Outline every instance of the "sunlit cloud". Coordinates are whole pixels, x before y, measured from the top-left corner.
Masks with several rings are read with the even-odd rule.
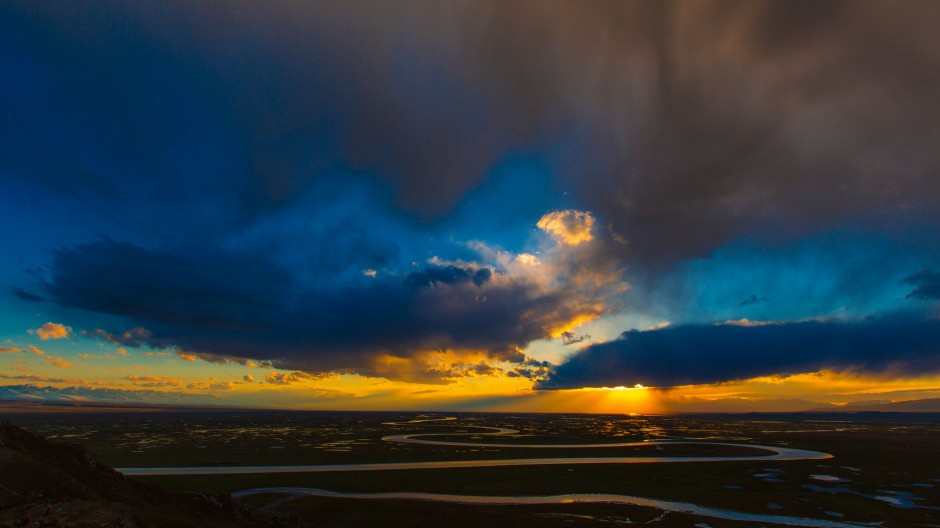
[[[34,330],[35,334],[42,340],[51,340],[68,338],[72,330],[71,328],[62,324],[50,322],[46,322],[40,327]]]
[[[399,368],[387,357],[420,360],[429,349],[482,354],[487,361],[523,361],[520,350],[536,339],[556,336],[617,308],[617,297],[629,289],[621,279],[622,265],[594,249],[587,250],[537,239],[536,243],[545,244],[536,264],[515,254],[476,240],[466,244],[467,258],[450,261],[437,259],[434,266],[338,288],[312,289],[306,284],[296,283],[273,261],[258,260],[254,254],[206,249],[199,262],[218,258],[216,267],[237,270],[234,274],[204,275],[205,263],[195,266],[179,264],[192,259],[192,255],[153,251],[130,244],[104,240],[57,253],[57,263],[68,271],[55,274],[59,281],[49,290],[54,300],[66,295],[74,302],[86,302],[108,313],[123,313],[128,306],[147,324],[124,332],[95,331],[86,333],[110,343],[144,344],[157,349],[172,349],[181,361],[201,360],[222,365],[231,363],[326,374],[333,372],[357,372],[365,375],[420,380],[438,374],[440,382],[460,376],[451,367]],[[121,287],[113,287],[99,280],[90,281],[102,290],[92,297],[88,277],[108,276],[96,267],[112,258],[129,261],[119,267],[134,270],[135,277],[124,274]],[[166,295],[150,290],[149,283],[178,283],[178,291]],[[271,288],[259,288],[254,284],[267,275]],[[127,286],[128,281],[141,284],[139,292]]]
[[[516,255],[515,260],[520,263],[525,265],[536,266],[541,264],[537,256],[526,253],[521,253]]]
[[[63,358],[46,355],[43,359],[48,360],[50,364],[58,368],[69,368],[73,366],[73,364],[64,360]]]
[[[156,388],[163,387],[182,387],[184,382],[168,376],[140,375],[132,374],[124,377],[123,379],[132,382],[133,385],[140,387]]]
[[[537,223],[538,228],[549,233],[565,244],[576,245],[593,240],[592,229],[596,220],[590,212],[571,210],[547,212]]]
[[[266,375],[265,382],[269,384],[280,385],[289,385],[297,383],[301,383],[306,381],[318,379],[318,377],[301,371],[295,371],[287,373],[277,372],[271,372]],[[252,381],[248,379],[251,376],[247,376],[245,381]]]
[[[746,318],[743,318],[738,320],[731,320],[725,321],[720,325],[734,326],[749,327],[764,326],[778,323],[771,321],[752,321]]]
[[[237,383],[230,381],[220,381],[210,377],[209,381],[189,383],[185,388],[192,390],[216,390],[229,391],[235,389]]]
[[[94,360],[101,359],[113,360],[120,357],[114,354],[106,353],[101,354],[79,353],[78,356],[83,359],[90,359]]]
[[[580,314],[565,322],[561,325],[550,329],[548,333],[549,337],[554,338],[559,338],[566,334],[571,334],[571,331],[576,329],[588,323],[597,319],[604,311],[603,305],[596,305],[593,309],[587,313]]]
[[[48,377],[40,375],[12,375],[0,373],[0,379],[4,379],[35,382],[58,383],[62,383],[76,385],[88,385],[85,380],[73,378],[66,378]]]
[[[373,359],[369,369],[373,376],[377,376],[392,380],[421,384],[453,384],[459,379],[484,376],[495,377],[503,374],[503,369],[487,358],[487,354],[481,351],[429,351],[412,357],[380,356]],[[524,361],[524,355],[520,352],[516,352],[521,356],[511,358],[508,362]]]

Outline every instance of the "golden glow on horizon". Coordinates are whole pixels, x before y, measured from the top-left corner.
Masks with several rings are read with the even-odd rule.
[[[532,412],[643,413],[689,412],[790,411],[860,402],[886,402],[940,397],[940,376],[897,378],[878,377],[856,373],[824,371],[786,376],[765,376],[739,381],[664,389],[640,385],[564,390],[534,390],[534,380],[521,376],[507,376],[518,364],[491,361],[483,352],[430,351],[415,358],[384,357],[371,367],[374,377],[351,374],[313,375],[304,372],[266,368],[252,361],[217,363],[194,360],[171,351],[122,349],[107,346],[79,347],[74,340],[44,340],[42,354],[30,353],[35,346],[23,344],[3,348],[10,363],[0,370],[0,385],[34,384],[57,387],[78,386],[96,388],[182,392],[212,396],[221,404],[304,409],[371,410],[385,409]],[[585,316],[564,327],[572,328],[592,318]]]
[[[644,387],[618,387],[610,389],[600,389],[594,391],[601,397],[594,405],[595,410],[589,412],[618,413],[650,413],[657,409],[654,392]]]

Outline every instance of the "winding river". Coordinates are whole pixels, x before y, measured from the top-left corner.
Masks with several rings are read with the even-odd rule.
[[[831,458],[831,454],[793,448],[747,444],[707,442],[708,445],[755,448],[767,451],[767,455],[739,456],[666,456],[530,458],[351,464],[264,466],[145,467],[118,469],[126,475],[196,475],[384,471],[520,466],[603,464],[672,463],[747,461],[768,461],[819,460]],[[243,490],[232,494],[234,498],[263,493],[280,493],[288,495],[287,499],[311,496],[357,499],[414,500],[469,504],[506,505],[559,504],[576,502],[624,504],[657,508],[669,512],[680,512],[727,520],[764,522],[788,525],[827,528],[854,528],[873,525],[841,521],[750,513],[706,507],[690,503],[612,494],[568,494],[545,496],[478,496],[407,492],[367,493],[342,492],[311,488],[285,487],[268,487]],[[574,449],[703,444],[705,442],[684,440],[661,440],[592,444],[526,444],[467,442],[432,440],[427,437],[441,437],[444,433],[413,433],[384,436],[382,440],[388,442],[467,447],[527,449]],[[445,433],[450,436],[501,436],[517,434],[517,429],[470,425],[465,426],[489,431]],[[408,422],[388,422],[383,425],[393,426],[423,424],[430,422],[451,422],[454,418],[412,420]]]
[[[135,467],[118,469],[126,475],[200,475],[233,474],[297,473],[439,469],[485,467],[604,464],[671,463],[745,461],[767,461],[818,460],[832,458],[829,454],[813,451],[783,447],[748,444],[707,442],[708,445],[731,447],[755,448],[767,451],[768,455],[732,456],[664,456],[531,458],[380,463],[316,465],[236,466]],[[667,440],[590,444],[522,444],[465,442],[430,440],[426,437],[441,436],[445,433],[414,433],[410,434],[384,436],[382,440],[388,442],[467,447],[532,449],[573,449],[679,445],[700,445],[706,442],[695,441]],[[520,433],[514,429],[473,425],[468,427],[492,430],[488,432],[447,433],[448,436],[502,436]],[[426,422],[453,420],[453,418],[419,420],[404,422],[388,422],[383,425],[408,425]]]
[[[544,496],[482,496],[441,494],[410,492],[366,493],[340,492],[313,488],[291,487],[270,487],[250,489],[232,493],[232,497],[239,498],[255,494],[267,494],[276,493],[289,495],[287,499],[309,496],[357,499],[413,500],[476,505],[536,505],[582,503],[599,503],[631,505],[656,508],[668,512],[686,513],[724,520],[761,522],[797,526],[824,528],[858,528],[862,526],[877,526],[877,524],[856,523],[830,520],[776,515],[755,514],[702,506],[691,503],[661,500],[632,496],[612,494],[568,494]],[[282,503],[285,499],[279,499],[277,503]]]

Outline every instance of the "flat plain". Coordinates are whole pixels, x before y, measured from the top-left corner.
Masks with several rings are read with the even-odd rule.
[[[808,520],[806,525],[829,526],[877,523],[886,527],[940,526],[940,416],[933,414],[886,413],[645,416],[621,415],[236,411],[138,412],[117,413],[19,414],[0,417],[48,438],[80,443],[97,454],[101,461],[117,468],[318,465],[539,458],[620,457],[737,457],[736,461],[618,464],[576,464],[379,471],[147,476],[132,477],[182,491],[236,492],[264,488],[277,489],[247,494],[240,500],[298,514],[315,526],[517,526],[521,523],[543,526],[596,526],[637,524],[723,527],[777,525],[781,518]],[[391,493],[494,498],[575,496],[545,504],[469,504],[397,498],[363,498],[363,494]],[[598,493],[684,503],[745,516],[746,520],[627,504],[583,501]],[[766,460],[763,449],[718,444],[789,447],[829,453],[834,457],[822,460]],[[387,437],[415,435],[428,441],[482,444],[469,446],[390,442]],[[559,446],[643,442],[649,445],[614,447],[523,447],[532,444]],[[335,496],[305,495],[296,488],[322,490]],[[519,431],[493,435],[494,427]],[[669,445],[670,441],[691,441],[697,443]]]

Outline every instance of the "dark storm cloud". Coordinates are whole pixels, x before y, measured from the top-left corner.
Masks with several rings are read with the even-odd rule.
[[[82,148],[50,141],[49,131],[62,128],[8,108],[11,118],[31,123],[29,143],[50,148],[16,146],[10,157],[30,166],[41,158],[63,160],[42,172],[47,180],[104,196],[155,195],[168,204],[210,196],[211,206],[198,209],[205,224],[283,205],[308,188],[321,173],[351,165],[393,185],[400,205],[423,218],[441,218],[508,153],[531,152],[545,157],[582,207],[594,211],[630,244],[610,247],[645,262],[700,254],[741,234],[765,230],[788,236],[831,227],[849,220],[898,229],[936,217],[940,101],[934,96],[940,87],[940,5],[932,1],[731,1],[685,2],[596,1],[438,2],[416,0],[403,3],[366,2],[315,4],[294,1],[214,6],[186,1],[133,6],[119,3],[10,4],[18,60],[30,80],[29,57],[50,74],[34,83],[72,87],[66,99],[29,88],[41,105],[58,109]],[[74,152],[97,152],[115,168],[139,175],[133,190],[97,162]],[[174,182],[161,189],[143,182],[148,181]]]
[[[552,364],[547,361],[542,361],[536,360],[528,356],[525,361],[521,365],[506,373],[507,377],[522,377],[540,382],[546,380],[552,371]]]
[[[761,303],[768,302],[768,299],[765,297],[760,297],[756,294],[751,294],[750,296],[744,299],[738,303],[738,307],[743,307]]]
[[[23,289],[18,287],[11,287],[11,293],[18,298],[26,301],[33,302],[42,302],[46,300],[44,297],[34,294]]]
[[[9,158],[22,170],[43,167],[36,181],[66,195],[117,200],[153,195],[169,203],[208,197],[215,209],[236,206],[237,211],[209,211],[210,215],[232,214],[235,218],[285,205],[307,189],[323,173],[351,167],[373,173],[397,187],[399,202],[422,216],[439,216],[450,210],[464,192],[484,179],[489,168],[513,142],[520,120],[503,116],[504,102],[482,92],[471,82],[473,74],[454,63],[455,46],[442,54],[425,30],[428,24],[453,23],[459,13],[430,3],[396,6],[380,3],[326,5],[294,2],[216,6],[178,2],[143,7],[79,2],[71,5],[14,4],[8,7],[13,64],[24,69],[23,81],[12,87],[32,104],[5,108],[11,120],[24,123],[18,139],[11,135]],[[49,135],[56,127],[75,134],[69,141]],[[48,89],[58,84],[71,87],[64,95]],[[221,196],[199,192],[213,187],[222,190]],[[155,185],[145,181],[154,174],[161,176]]]
[[[482,268],[475,271],[471,280],[477,287],[481,286],[491,279],[492,275],[492,271],[488,268]]]
[[[902,283],[913,285],[914,289],[905,297],[923,300],[940,300],[940,272],[935,272],[929,269],[925,269],[904,279]]]
[[[157,347],[160,344],[151,342],[151,335],[149,331],[141,327],[136,327],[129,330],[118,333],[109,332],[103,329],[84,330],[80,330],[80,334],[86,337],[94,339],[99,339],[115,345],[124,346],[134,348],[139,348],[145,344],[150,343]]]
[[[55,252],[51,281],[47,286],[47,292],[57,303],[103,313],[121,314],[143,321],[153,321],[193,328],[237,328],[250,332],[251,313],[271,308],[273,302],[281,301],[272,296],[283,292],[291,282],[287,274],[259,259],[236,252],[207,253],[199,248],[177,251],[152,251],[127,243],[104,240]],[[239,317],[229,317],[233,312]]]
[[[935,149],[940,103],[932,94],[940,87],[940,37],[931,27],[940,17],[936,3],[796,2],[579,3],[553,4],[554,10],[564,10],[568,25],[545,24],[546,37],[534,37],[544,49],[561,50],[563,69],[557,66],[538,71],[532,85],[570,88],[544,104],[580,120],[597,151],[590,177],[579,179],[574,191],[631,242],[625,249],[639,259],[668,259],[699,255],[743,233],[763,231],[766,236],[790,236],[831,227],[849,219],[895,229],[901,224],[915,225],[925,215],[936,228],[936,202],[940,193],[940,156]],[[549,96],[551,89],[534,91]]]
[[[617,340],[588,347],[558,366],[540,387],[544,389],[642,385],[660,387],[722,382],[771,375],[785,375],[818,371],[822,369],[857,372],[870,375],[915,375],[940,372],[940,319],[925,320],[904,314],[855,322],[810,322],[769,324],[757,326],[723,325],[691,325],[644,331],[627,331]]]
[[[482,352],[492,359],[521,362],[525,359],[518,349],[578,314],[583,302],[566,290],[545,290],[521,276],[473,283],[477,271],[455,267],[429,268],[419,274],[427,280],[430,276],[438,287],[415,287],[413,278],[370,279],[327,286],[305,284],[281,269],[272,256],[205,248],[189,250],[165,248],[154,250],[107,239],[57,251],[45,292],[59,305],[127,317],[143,327],[124,332],[90,331],[85,334],[118,344],[176,348],[213,360],[272,360],[275,366],[314,372],[343,371],[382,375],[375,362],[384,355],[411,359],[431,351],[449,350]]]
[[[422,271],[408,274],[405,279],[405,284],[414,288],[429,287],[438,283],[446,285],[452,285],[467,282],[471,282],[478,287],[484,285],[490,278],[492,273],[488,268],[484,268],[477,270],[457,267],[451,266],[428,268]]]

